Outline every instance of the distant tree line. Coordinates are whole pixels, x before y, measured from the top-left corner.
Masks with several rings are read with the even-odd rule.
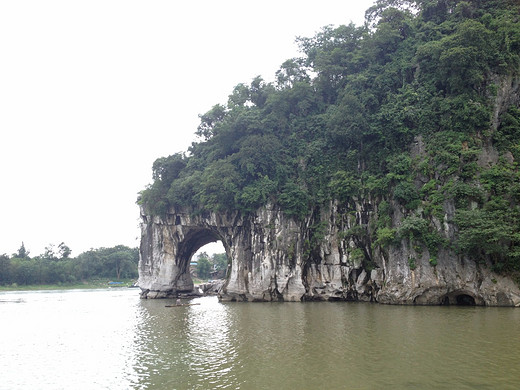
[[[138,278],[138,249],[120,245],[110,248],[90,249],[74,258],[70,256],[72,251],[65,243],[61,243],[57,246],[53,245],[46,247],[44,253],[32,258],[23,243],[18,251],[10,256],[6,254],[0,255],[0,285],[29,285],[71,283],[100,278],[112,279],[131,278]]]
[[[226,276],[227,265],[228,261],[227,257],[225,253],[218,254],[214,254],[210,256],[205,252],[201,252],[197,257],[196,276],[201,279],[209,279],[213,278],[215,279],[222,278]]]

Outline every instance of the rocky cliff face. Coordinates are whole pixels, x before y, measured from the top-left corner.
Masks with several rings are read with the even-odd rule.
[[[191,209],[171,209],[166,218],[152,217],[141,209],[142,230],[139,271],[139,283],[143,298],[171,297],[193,289],[193,283],[189,274],[189,265],[192,255],[205,244],[219,240],[224,244],[229,261],[227,279],[220,292],[221,300],[259,301],[339,300],[376,302],[391,304],[469,304],[499,306],[520,306],[520,290],[512,280],[491,272],[489,267],[459,256],[447,249],[440,250],[433,263],[426,247],[405,238],[383,248],[371,242],[369,231],[378,211],[377,201],[367,200],[355,200],[348,212],[333,202],[299,223],[287,217],[276,207],[268,205],[247,216],[236,213],[210,213],[195,215]],[[444,205],[445,219],[432,221],[443,236],[449,239],[454,233],[454,227],[449,222],[454,209],[449,203]],[[393,209],[392,225],[398,227],[404,217],[397,205],[391,205]]]

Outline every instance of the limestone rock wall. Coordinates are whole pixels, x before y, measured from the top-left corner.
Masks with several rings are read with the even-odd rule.
[[[520,306],[520,289],[511,279],[493,273],[485,266],[478,265],[470,259],[460,257],[447,250],[442,250],[438,253],[435,266],[430,263],[430,256],[425,248],[414,246],[405,239],[385,250],[373,245],[368,234],[377,209],[376,201],[355,201],[355,211],[346,212],[333,202],[327,207],[316,211],[301,223],[288,218],[275,206],[269,205],[250,215],[244,216],[239,213],[218,213],[195,214],[191,209],[172,209],[166,218],[150,217],[142,208],[141,241],[138,285],[142,288],[142,298],[172,297],[181,292],[189,292],[194,288],[189,272],[189,263],[192,255],[202,246],[213,241],[222,240],[229,260],[227,278],[219,293],[222,300],[261,301],[339,300],[376,302],[392,304],[450,304],[472,302],[478,305],[507,306]],[[445,221],[433,221],[445,237],[454,234],[447,215]],[[398,226],[402,218],[398,206],[393,205],[395,209],[392,224]],[[444,207],[450,213],[450,204]]]

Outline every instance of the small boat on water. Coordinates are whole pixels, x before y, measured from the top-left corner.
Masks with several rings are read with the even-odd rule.
[[[182,304],[166,305],[164,306],[167,307],[180,307],[187,306],[200,305],[200,303],[186,303],[184,304],[180,303]]]

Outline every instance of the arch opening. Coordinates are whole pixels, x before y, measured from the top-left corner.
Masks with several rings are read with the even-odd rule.
[[[198,249],[194,254],[190,262],[191,272],[192,276],[204,281],[212,282],[213,281],[226,278],[228,269],[231,264],[222,241],[218,240],[219,241],[207,244]]]
[[[231,263],[229,260],[229,249],[221,238],[218,233],[211,229],[198,227],[192,227],[186,231],[182,240],[178,243],[177,258],[177,266],[179,271],[176,284],[179,286],[179,281],[190,290],[194,290],[205,293],[212,292],[218,292],[225,282],[231,270]],[[177,288],[178,293],[184,290]]]
[[[187,265],[195,253],[202,247],[210,243],[216,242],[220,239],[215,233],[210,230],[204,229],[192,229],[187,232],[183,240],[179,243],[178,250],[178,255],[182,262]]]

